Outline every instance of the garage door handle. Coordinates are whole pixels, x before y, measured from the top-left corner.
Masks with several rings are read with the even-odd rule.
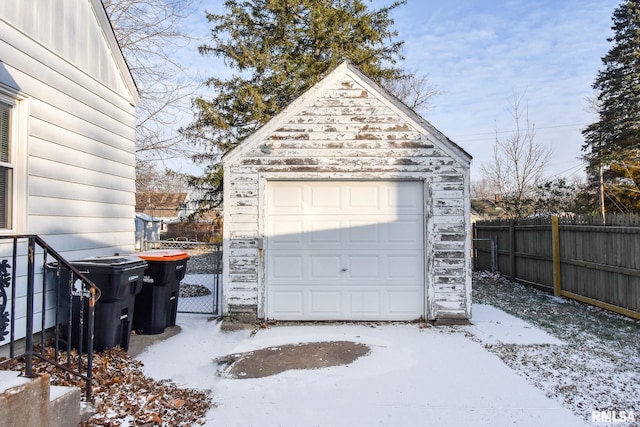
[[[348,269],[346,268],[342,268],[341,271],[344,272],[348,271]]]

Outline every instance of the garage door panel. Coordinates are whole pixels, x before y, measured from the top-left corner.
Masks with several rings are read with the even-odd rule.
[[[304,280],[303,271],[304,258],[300,255],[279,255],[272,258],[270,268],[271,276],[274,280],[285,279],[292,279],[296,281]]]
[[[424,270],[424,261],[422,256],[408,251],[399,254],[391,255],[374,253],[368,254],[358,251],[352,251],[340,254],[329,251],[310,253],[306,251],[282,251],[276,255],[270,256],[267,271],[269,284],[273,287],[280,285],[298,285],[302,284],[315,285],[333,284],[347,281],[354,286],[380,286],[411,285],[418,287],[422,286],[422,278]]]
[[[421,310],[423,304],[421,303],[422,293],[415,290],[398,290],[388,291],[386,295],[386,299],[388,306],[388,313],[392,316],[401,315],[405,314],[409,315],[413,314],[417,310]]]
[[[334,316],[339,315],[342,311],[342,292],[338,290],[334,291],[313,291],[309,292],[310,301],[307,313],[312,313],[316,316],[322,317],[328,315]]]
[[[275,186],[271,186],[269,190],[269,211],[273,214],[286,214],[292,212],[303,210],[303,187],[296,185],[289,185],[293,183],[281,183],[281,185]]]
[[[267,201],[266,272],[266,311],[268,317],[283,320],[406,320],[418,318],[424,313],[424,245],[423,187],[421,182],[268,182],[267,187],[268,197],[281,197],[280,202]],[[271,187],[292,190],[294,196],[287,196]]]
[[[421,215],[423,211],[423,197],[416,197],[417,194],[422,192],[422,183],[418,182],[403,182],[401,185],[385,187],[386,199],[387,203],[386,208],[390,211],[403,215]]]
[[[312,244],[323,245],[324,249],[334,249],[338,250],[351,247],[356,248],[386,247],[390,249],[399,248],[406,249],[410,247],[422,251],[422,223],[414,220],[402,220],[386,222],[378,219],[364,219],[350,220],[331,218],[321,220],[305,219],[298,216],[282,216],[270,223],[268,230],[268,243],[270,249],[301,249]]]
[[[361,315],[366,314],[371,315],[379,313],[381,312],[380,296],[380,292],[349,292],[349,300],[350,304],[349,311],[354,314]]]
[[[384,218],[375,220],[366,219],[348,220],[343,221],[343,226],[346,232],[342,244],[348,247],[369,249],[373,247],[390,250],[398,249],[398,250],[410,248],[421,251],[423,250],[423,239],[422,222],[415,219],[394,220],[388,220]]]
[[[342,263],[341,256],[337,255],[311,255],[307,257],[310,259],[310,265],[309,274],[306,278],[311,281],[318,280],[324,280],[332,278],[335,279],[340,279],[341,267]]]
[[[273,248],[302,247],[304,234],[304,222],[301,217],[293,216],[283,216],[272,219],[269,224],[268,229],[269,242]]]
[[[347,269],[346,273],[348,273],[350,279],[378,279],[381,277],[380,266],[380,255],[364,256],[356,255],[354,256],[348,256]]]
[[[388,230],[388,244],[395,244],[400,243],[405,244],[409,244],[413,247],[421,246],[423,241],[422,234],[422,223],[410,220],[401,220],[387,224]]]
[[[273,311],[281,316],[290,317],[298,317],[304,315],[304,292],[300,291],[278,291],[272,293],[269,303],[273,307]]]
[[[267,206],[270,214],[295,214],[311,209],[320,213],[332,213],[337,209],[344,210],[351,210],[358,213],[367,213],[373,211],[383,214],[411,214],[420,215],[423,211],[423,204],[422,183],[418,181],[389,182],[385,181],[361,182],[341,182],[323,181],[313,182],[311,187],[305,187],[309,182],[293,182],[277,182],[275,186],[271,185],[268,189],[268,197]]]
[[[368,185],[360,183],[360,185],[350,184],[346,185],[346,199],[344,205],[344,209],[356,212],[364,209],[371,211],[380,211],[380,186],[375,183]]]
[[[377,220],[373,223],[360,220],[354,221],[346,221],[345,225],[347,232],[346,234],[347,240],[344,244],[379,244],[380,242],[381,226]]]
[[[310,199],[309,208],[315,211],[320,212],[327,210],[331,212],[341,208],[341,195],[340,186],[327,183],[324,184],[326,185],[310,187]]]
[[[421,300],[422,294],[418,289],[409,289],[391,290],[381,288],[377,290],[347,290],[332,286],[330,290],[290,291],[277,291],[270,293],[271,312],[274,317],[284,320],[311,320],[344,319],[347,312],[349,320],[408,320],[415,319],[417,314],[422,308]]]
[[[407,253],[407,254],[390,255],[385,257],[387,277],[391,281],[397,281],[399,279],[404,279],[415,280],[416,277],[421,277],[424,270],[423,257],[416,254]]]
[[[340,245],[342,241],[341,235],[342,235],[341,229],[341,224],[339,220],[319,220],[315,221],[307,221],[308,236],[304,239],[308,242],[312,244],[318,243],[323,244],[331,244]]]

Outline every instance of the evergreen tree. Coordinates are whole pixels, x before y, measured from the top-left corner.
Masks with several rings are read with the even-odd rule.
[[[606,179],[605,190],[606,199],[605,203],[610,206],[609,211],[624,213],[640,213],[640,156],[636,155],[634,159],[632,153],[623,161],[617,161],[612,163],[604,175]]]
[[[605,171],[603,176],[608,179],[603,188],[616,188],[615,200],[605,193],[605,202],[608,210],[623,212],[637,212],[635,207],[640,185],[633,170],[640,162],[640,1],[632,0],[624,0],[613,14],[613,23],[614,37],[607,39],[614,45],[602,59],[604,69],[599,72],[593,86],[597,91],[598,120],[584,129],[585,143],[583,147],[584,157],[588,162],[588,176],[598,176],[597,170],[602,167]]]
[[[235,73],[228,79],[212,77],[205,84],[216,93],[212,99],[201,97],[194,100],[195,120],[181,132],[205,150],[193,159],[206,164],[206,176],[191,179],[190,184],[207,190],[208,199],[202,206],[215,206],[221,202],[222,178],[221,156],[262,125],[344,60],[349,59],[364,72],[379,82],[407,78],[395,64],[403,58],[400,52],[403,42],[395,40],[398,32],[392,29],[393,21],[389,16],[391,11],[407,1],[401,0],[378,10],[369,10],[363,0],[225,0],[225,14],[207,14],[207,20],[212,23],[211,42],[199,48],[201,54],[219,56]]]
[[[566,178],[554,178],[556,179],[547,180],[537,185],[533,198],[534,200],[533,208],[536,215],[544,215],[589,214],[594,213],[589,209],[588,196],[585,192],[584,184],[577,182],[568,182]]]

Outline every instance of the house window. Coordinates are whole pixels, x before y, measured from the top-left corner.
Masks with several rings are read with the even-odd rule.
[[[13,153],[14,149],[13,125],[14,121],[14,105],[7,103],[0,99],[0,229],[10,229],[14,228],[13,208],[14,204],[14,176],[15,162]]]

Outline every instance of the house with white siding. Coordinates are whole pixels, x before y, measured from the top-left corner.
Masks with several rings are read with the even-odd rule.
[[[58,0],[54,2],[35,0],[5,0],[0,3],[0,126],[2,145],[0,200],[0,234],[38,234],[67,258],[132,251],[134,246],[135,164],[135,107],[138,100],[137,90],[116,40],[101,0]]]
[[[259,319],[292,320],[398,320],[463,321],[471,317],[470,155],[349,62],[344,62],[257,131],[224,156],[223,314],[232,319],[249,322]]]
[[[0,4],[0,236],[38,235],[52,248],[69,260],[134,251],[135,231],[135,108],[138,101],[138,93],[103,6],[101,0],[2,0]],[[18,277],[13,285],[18,290],[17,311],[23,313],[24,296],[20,290],[25,280],[26,268],[11,262],[11,240],[0,240],[0,260],[9,259],[9,274],[15,269]],[[26,255],[26,244],[21,244],[18,250],[19,257]],[[42,267],[38,267],[36,283],[42,283]],[[42,298],[42,287],[36,295],[37,302]]]

